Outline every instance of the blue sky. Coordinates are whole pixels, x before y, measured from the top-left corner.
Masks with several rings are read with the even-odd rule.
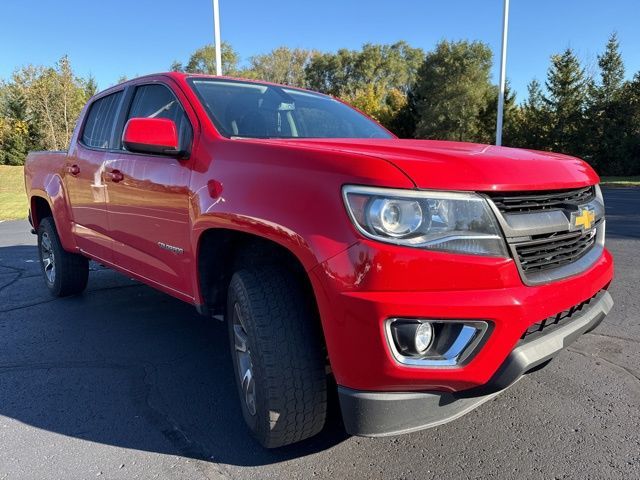
[[[101,89],[110,86],[122,75],[132,76],[166,70],[174,59],[185,60],[193,49],[212,41],[212,0],[111,0],[107,2],[92,0],[2,0],[0,16],[3,20],[0,32],[0,78],[8,78],[15,68],[29,63],[49,65],[66,53],[80,75],[94,74]],[[494,80],[496,79],[501,26],[502,0],[350,0],[292,1],[220,0],[223,39],[229,41],[244,59],[282,45],[331,51],[341,48],[357,48],[366,42],[389,43],[402,39],[427,50],[441,39],[477,39],[488,43],[495,52]],[[592,71],[611,31],[618,31],[629,78],[640,69],[640,2],[636,0],[512,0],[508,60],[508,77],[522,101],[526,85],[533,77],[544,80],[550,55],[571,46]]]

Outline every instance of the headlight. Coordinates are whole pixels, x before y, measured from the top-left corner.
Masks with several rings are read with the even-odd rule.
[[[344,186],[343,194],[348,213],[358,230],[367,237],[384,242],[411,247],[471,254],[508,257],[507,250],[496,220],[485,199],[473,193],[407,190],[352,186]]]
[[[600,184],[596,184],[594,188],[595,188],[595,193],[596,197],[604,207],[604,200]]]

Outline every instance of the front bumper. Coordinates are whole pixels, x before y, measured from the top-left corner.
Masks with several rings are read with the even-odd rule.
[[[478,387],[488,383],[517,345],[525,331],[535,323],[580,304],[608,286],[613,276],[613,259],[607,250],[585,271],[569,278],[543,285],[528,286],[523,284],[513,259],[506,259],[423,251],[361,240],[342,253],[331,258],[310,272],[317,300],[332,371],[338,385],[359,391],[410,392],[438,391],[451,393]],[[385,325],[388,318],[423,318],[441,321],[454,320],[484,321],[490,325],[489,333],[479,349],[463,365],[435,368],[400,364],[394,357],[387,340]]]
[[[573,342],[581,335],[595,328],[604,318],[612,308],[613,300],[608,292],[602,290],[590,303],[567,322],[537,336],[531,340],[523,340],[513,349],[489,382],[477,388],[456,392],[431,391],[423,392],[383,392],[361,391],[341,386],[338,389],[341,408],[346,429],[350,434],[365,436],[382,436],[406,433],[443,424],[456,419],[492,398],[517,381],[526,373],[533,370],[549,361],[561,350]]]

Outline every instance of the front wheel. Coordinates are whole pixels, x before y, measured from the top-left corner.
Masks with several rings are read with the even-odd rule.
[[[305,300],[305,296],[294,276],[284,269],[266,266],[236,272],[232,277],[228,291],[227,316],[230,342],[236,380],[243,416],[254,437],[265,447],[274,448],[297,442],[317,434],[324,426],[327,403],[327,388],[321,334],[317,331],[313,310]]]
[[[86,287],[88,280],[89,267],[87,258],[80,255],[68,252],[63,249],[52,217],[46,217],[41,221],[37,231],[39,256],[43,274],[48,289],[53,296],[61,297],[81,293]]]

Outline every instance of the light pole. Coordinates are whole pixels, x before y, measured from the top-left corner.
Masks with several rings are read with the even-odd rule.
[[[506,65],[507,47],[508,29],[509,7],[509,0],[504,0],[503,20],[502,43],[499,87],[497,113],[496,138],[496,145],[500,146],[502,143],[503,115],[506,78]]]
[[[213,0],[213,9],[214,31],[215,61],[216,75],[221,77],[222,73],[221,54],[220,31],[219,8],[219,0]]]

